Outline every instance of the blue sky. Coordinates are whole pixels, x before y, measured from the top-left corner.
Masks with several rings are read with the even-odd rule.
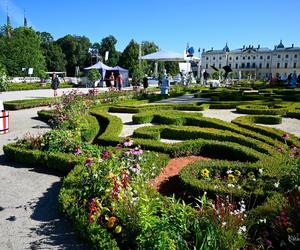
[[[6,20],[6,6],[7,4],[13,27],[22,25],[24,8],[29,22],[36,30],[50,32],[56,39],[68,34],[85,35],[93,42],[98,42],[107,35],[114,35],[118,41],[117,48],[121,52],[132,38],[139,42],[146,40],[155,42],[160,48],[181,53],[185,48],[188,41],[195,49],[202,48],[208,49],[212,47],[216,49],[224,47],[226,40],[231,50],[249,44],[272,48],[281,38],[286,46],[291,45],[300,46],[299,18],[300,0],[250,0],[246,1],[238,0],[215,0],[211,1],[195,0],[112,0],[106,1],[99,0],[0,0],[0,24],[4,24]]]

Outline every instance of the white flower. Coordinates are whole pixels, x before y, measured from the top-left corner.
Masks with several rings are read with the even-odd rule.
[[[230,183],[229,182],[228,187],[234,187],[234,185]]]
[[[262,223],[266,224],[266,218],[262,219],[259,219],[259,224]]]
[[[277,188],[279,187],[279,181],[275,183],[274,182],[274,187]]]
[[[246,226],[241,226],[238,231],[238,234],[242,234],[246,232]]]
[[[258,170],[261,175],[263,173],[263,169],[261,168]]]
[[[222,226],[226,226],[227,223],[226,222],[222,222]]]
[[[230,169],[228,171],[227,169],[227,174],[230,174],[234,172],[232,171],[234,170]]]

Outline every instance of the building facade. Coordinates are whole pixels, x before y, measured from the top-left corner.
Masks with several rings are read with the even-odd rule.
[[[249,45],[248,47],[244,46],[238,49],[230,50],[227,44],[222,50],[216,50],[212,49],[207,51],[203,50],[201,60],[202,71],[206,70],[210,74],[216,71],[213,67],[214,67],[224,72],[223,67],[226,65],[230,66],[232,70],[232,77],[245,79],[250,77],[256,79],[267,79],[271,73],[274,77],[279,75],[283,78],[296,71],[298,76],[300,73],[300,48],[295,46],[285,47],[281,40],[280,43],[272,50],[268,48],[264,48],[259,45],[256,47]]]

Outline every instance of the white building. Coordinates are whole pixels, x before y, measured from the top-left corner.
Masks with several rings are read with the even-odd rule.
[[[268,78],[271,72],[275,77],[277,73],[282,76],[286,74],[287,75],[296,71],[297,75],[300,74],[300,47],[294,47],[293,43],[291,47],[285,47],[281,40],[280,43],[272,50],[268,48],[264,48],[259,45],[256,47],[249,45],[248,47],[244,46],[240,49],[230,50],[226,42],[226,46],[221,50],[216,50],[212,49],[207,51],[203,50],[202,55],[202,69],[211,74],[215,71],[212,66],[224,72],[222,68],[226,65],[229,65],[233,71],[233,77],[238,79],[239,75],[243,78],[246,78],[250,76],[257,79],[264,79]]]

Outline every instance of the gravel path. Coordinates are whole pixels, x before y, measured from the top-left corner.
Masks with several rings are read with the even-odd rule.
[[[18,137],[23,137],[24,133],[29,132],[32,134],[40,134],[50,129],[46,124],[36,119],[36,111],[42,108],[35,108],[18,111],[10,111],[10,132],[5,135],[0,135],[0,236],[0,249],[85,249],[85,246],[77,241],[73,232],[70,226],[58,211],[57,206],[57,197],[61,183],[61,177],[47,171],[42,170],[38,171],[31,167],[12,163],[7,161],[4,156],[2,146],[13,141]]]

